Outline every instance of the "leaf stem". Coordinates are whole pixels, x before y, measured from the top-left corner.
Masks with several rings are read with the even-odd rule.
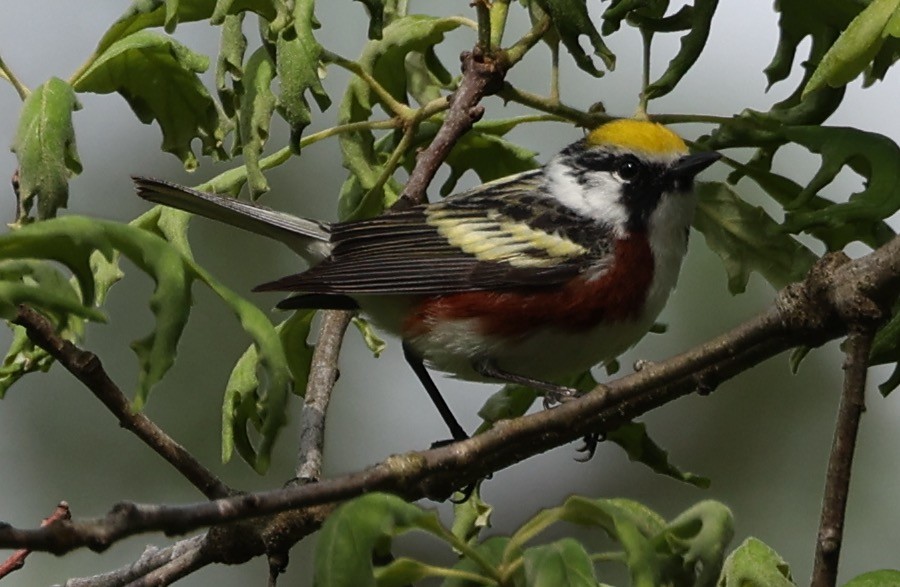
[[[472,4],[476,10],[477,18],[478,46],[485,52],[489,52],[493,49],[492,42],[492,38],[493,34],[491,18],[491,11],[487,0],[473,0]]]
[[[615,118],[605,113],[589,113],[561,103],[552,97],[548,98],[516,88],[507,83],[497,95],[505,100],[525,105],[572,122],[584,128],[591,128],[602,122]]]
[[[651,50],[653,32],[641,29],[642,47],[642,75],[641,90],[639,98],[638,115],[647,119],[647,106],[649,101],[649,97],[646,91],[650,84]]]
[[[467,557],[480,567],[496,583],[503,584],[503,577],[500,571],[485,558],[481,554],[478,550],[472,548],[470,544],[460,538],[440,525],[435,530],[435,535],[447,542],[464,557]]]
[[[511,67],[520,61],[524,56],[534,45],[538,43],[549,28],[551,23],[550,17],[545,15],[526,33],[514,44],[505,51],[507,62],[507,67]]]
[[[0,56],[0,76],[10,82],[17,92],[21,100],[25,100],[30,95],[30,91],[13,72],[6,64],[4,60]]]
[[[301,149],[325,139],[339,134],[353,132],[360,130],[390,129],[400,127],[402,122],[398,117],[384,120],[370,121],[361,121],[334,126],[303,137],[299,142]],[[199,185],[194,188],[202,191],[225,192],[238,183],[246,180],[248,173],[246,165],[241,166],[230,169]],[[272,154],[259,160],[260,170],[270,169],[286,162],[292,154],[290,147],[286,146]]]
[[[378,97],[381,102],[387,107],[390,112],[404,119],[409,119],[412,115],[412,109],[407,105],[400,102],[368,72],[357,62],[347,59],[335,53],[323,48],[321,58],[325,63],[333,63],[349,71],[357,76],[365,82]]]
[[[494,49],[501,46],[506,24],[508,18],[509,0],[493,0],[490,7],[490,48]]]
[[[687,123],[698,123],[725,124],[733,120],[731,117],[711,115],[701,114],[679,114],[665,114],[653,115],[649,117],[654,121],[664,124]]]

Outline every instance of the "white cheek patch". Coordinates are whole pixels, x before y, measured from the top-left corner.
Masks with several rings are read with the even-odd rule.
[[[588,182],[580,183],[567,166],[561,164],[557,159],[546,166],[547,190],[562,203],[586,217],[601,221],[615,228],[619,233],[623,233],[629,217],[627,208],[620,200],[622,189],[622,181],[612,173],[592,173]]]

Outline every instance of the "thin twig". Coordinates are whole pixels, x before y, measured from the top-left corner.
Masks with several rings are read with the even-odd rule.
[[[192,553],[199,552],[203,546],[206,537],[205,533],[181,540],[170,546],[163,548],[147,547],[139,559],[127,567],[99,575],[89,577],[69,579],[63,587],[121,587],[125,585],[130,585],[150,573],[174,561],[186,556],[193,556]]]
[[[104,369],[99,358],[91,352],[83,351],[57,334],[51,322],[28,306],[19,306],[14,323],[24,327],[30,339],[46,351],[90,390],[117,418],[121,426],[130,431],[175,468],[210,500],[231,495],[232,490],[200,463],[185,449],[143,414],[134,412],[127,397],[111,379]]]
[[[318,481],[320,477],[324,442],[325,418],[333,387],[338,377],[338,358],[344,335],[352,317],[352,312],[332,310],[323,312],[322,321],[311,365],[300,423],[300,437],[298,465],[296,471],[296,479],[305,482]]]
[[[597,388],[589,394],[551,410],[497,423],[494,428],[470,439],[444,447],[392,457],[364,471],[304,485],[179,506],[119,504],[104,518],[57,523],[41,529],[0,528],[0,548],[23,547],[60,553],[84,546],[100,551],[124,537],[148,531],[185,532],[195,528],[288,511],[302,521],[304,531],[312,531],[336,503],[372,491],[388,491],[410,500],[426,497],[446,497],[455,488],[550,449],[575,440],[590,432],[609,430],[660,405],[694,391],[700,383],[706,390],[770,357],[798,345],[818,346],[846,333],[852,324],[847,317],[869,313],[875,300],[896,300],[900,286],[900,236],[863,258],[852,261],[841,255],[828,255],[812,269],[804,282],[793,284],[781,291],[773,307],[728,333],[684,353]],[[303,533],[294,525],[282,532],[297,541]]]
[[[845,376],[832,447],[827,470],[820,525],[817,539],[814,566],[811,583],[811,587],[832,587],[836,584],[853,459],[861,416],[865,408],[865,388],[869,357],[876,327],[868,324],[854,328],[846,340]]]
[[[0,579],[24,567],[26,559],[31,552],[29,549],[19,549],[7,558],[4,562],[0,563]],[[41,522],[41,527],[60,520],[67,520],[71,519],[71,513],[67,502],[63,501],[58,504],[53,513]]]

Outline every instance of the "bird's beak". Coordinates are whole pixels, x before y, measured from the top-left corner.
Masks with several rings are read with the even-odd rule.
[[[674,164],[673,170],[676,175],[683,178],[692,178],[721,158],[721,154],[713,151],[685,155]]]

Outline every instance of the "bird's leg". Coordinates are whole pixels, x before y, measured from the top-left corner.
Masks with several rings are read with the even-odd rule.
[[[405,358],[423,386],[445,422],[449,428],[454,441],[466,440],[470,437],[459,424],[424,365],[423,358],[416,353],[405,341],[402,345]]]
[[[558,403],[563,403],[576,397],[581,394],[577,389],[508,372],[498,367],[492,359],[486,358],[478,358],[473,361],[473,369],[482,376],[506,382],[530,387],[543,392],[544,398],[543,402],[545,408],[549,408]]]

